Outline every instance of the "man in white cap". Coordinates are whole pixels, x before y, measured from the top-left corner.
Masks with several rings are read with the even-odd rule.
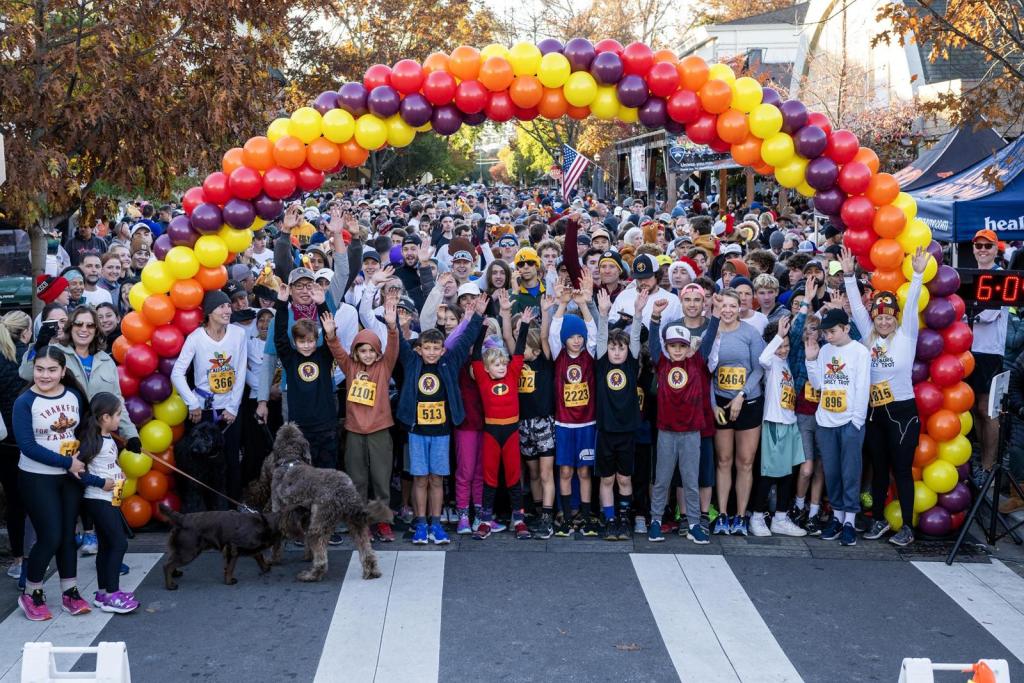
[[[659,266],[649,254],[641,254],[634,259],[632,269],[633,283],[622,291],[615,301],[609,314],[609,323],[613,325],[624,315],[631,317],[638,291],[643,289],[649,292],[648,302],[642,313],[642,323],[649,328],[655,301],[664,300],[668,302],[662,314],[662,319],[671,321],[681,319],[683,314],[679,298],[659,286]]]

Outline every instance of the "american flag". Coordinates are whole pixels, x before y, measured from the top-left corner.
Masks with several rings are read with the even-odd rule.
[[[589,163],[589,159],[584,156],[570,146],[562,144],[562,168],[561,189],[564,201],[569,202],[569,195],[573,189],[578,183],[584,171]]]

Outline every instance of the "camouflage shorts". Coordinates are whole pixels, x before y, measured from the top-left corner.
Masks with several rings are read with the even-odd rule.
[[[535,459],[543,455],[553,455],[555,447],[554,432],[554,417],[544,417],[525,419],[520,422],[519,430],[520,434],[520,447],[521,455],[528,459]]]

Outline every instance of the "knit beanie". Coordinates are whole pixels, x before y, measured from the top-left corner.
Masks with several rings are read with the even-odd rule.
[[[203,309],[204,315],[209,315],[220,306],[224,304],[231,304],[227,294],[220,290],[212,290],[205,293],[203,300]]]
[[[562,326],[560,332],[560,339],[563,347],[569,338],[576,335],[581,335],[584,339],[585,344],[588,336],[586,325],[582,318],[576,315],[564,315],[562,322]]]

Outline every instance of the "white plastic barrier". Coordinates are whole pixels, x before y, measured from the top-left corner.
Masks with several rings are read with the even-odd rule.
[[[950,671],[971,674],[970,680],[974,683],[1011,683],[1008,664],[1006,660],[1000,659],[983,659],[973,664],[952,664],[934,663],[928,658],[906,658],[902,661],[899,683],[935,683],[934,671]],[[947,677],[943,680],[954,680]]]
[[[49,683],[53,681],[95,681],[101,683],[130,683],[131,679],[126,646],[125,642],[101,642],[97,647],[56,647],[48,642],[26,642],[23,651],[21,683]],[[54,656],[62,654],[79,655],[96,654],[96,671],[68,672],[58,672]]]

